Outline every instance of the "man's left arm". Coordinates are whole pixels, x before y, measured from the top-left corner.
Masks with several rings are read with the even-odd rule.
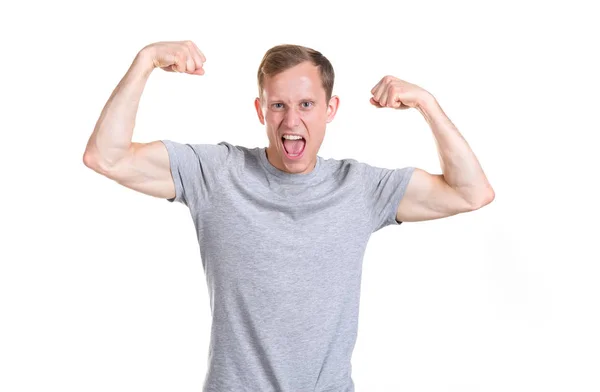
[[[420,221],[441,218],[478,209],[490,203],[495,197],[494,191],[488,181],[475,155],[464,138],[443,111],[434,96],[418,86],[391,76],[385,76],[371,91],[372,95],[371,102],[375,107],[388,107],[398,109],[416,108],[424,116],[434,135],[443,174],[433,175],[419,168],[415,168],[398,208],[396,216],[397,221]]]

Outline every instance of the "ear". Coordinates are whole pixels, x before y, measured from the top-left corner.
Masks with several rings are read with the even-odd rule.
[[[263,126],[264,125],[265,125],[264,115],[262,109],[262,105],[260,99],[257,97],[254,102],[254,104],[259,120]]]
[[[334,118],[337,112],[337,110],[339,106],[339,97],[337,96],[332,96],[328,104],[327,111],[327,123],[330,123]]]

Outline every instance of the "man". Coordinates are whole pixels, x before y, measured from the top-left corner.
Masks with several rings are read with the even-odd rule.
[[[254,102],[259,120],[266,128],[270,146],[266,148],[248,148],[227,143],[190,145],[164,140],[145,144],[131,142],[138,102],[147,79],[154,68],[203,76],[205,57],[192,41],[154,43],[142,49],[108,101],[89,140],[84,157],[85,165],[129,188],[188,205],[196,228],[209,291],[212,319],[208,367],[203,391],[354,392],[351,374],[351,357],[357,335],[362,259],[370,235],[385,226],[444,217],[481,208],[492,201],[495,195],[472,151],[429,92],[392,76],[383,77],[372,90],[371,104],[380,107],[419,110],[429,124],[437,142],[443,175],[432,175],[418,168],[385,169],[352,160],[325,159],[317,155],[325,134],[326,124],[334,119],[340,99],[332,94],[334,74],[331,64],[321,53],[301,46],[281,45],[268,50],[258,70],[259,95]]]

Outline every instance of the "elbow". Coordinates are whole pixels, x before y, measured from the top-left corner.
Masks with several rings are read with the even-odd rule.
[[[116,165],[122,158],[121,156],[117,157],[114,156],[108,157],[97,149],[93,147],[89,147],[85,149],[82,159],[85,166],[93,170],[98,173],[103,175],[107,175]]]
[[[86,150],[83,155],[83,162],[86,167],[91,168],[92,168],[93,164],[93,158],[91,153]]]
[[[86,150],[83,155],[83,164],[88,168],[102,175],[107,175],[109,171],[108,172],[108,167],[104,160],[100,159],[96,153]]]
[[[86,167],[95,171],[99,173],[101,172],[100,167],[101,167],[100,162],[97,155],[92,152],[88,150],[86,150],[83,155],[83,163]]]
[[[476,210],[481,208],[491,203],[495,198],[495,194],[494,190],[490,187],[490,188],[474,199],[475,201],[471,203],[472,207],[471,206],[472,210]]]

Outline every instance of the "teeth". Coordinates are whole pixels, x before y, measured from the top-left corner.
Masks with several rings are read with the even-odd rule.
[[[290,140],[298,140],[303,138],[301,136],[289,135],[284,135],[283,138]]]

